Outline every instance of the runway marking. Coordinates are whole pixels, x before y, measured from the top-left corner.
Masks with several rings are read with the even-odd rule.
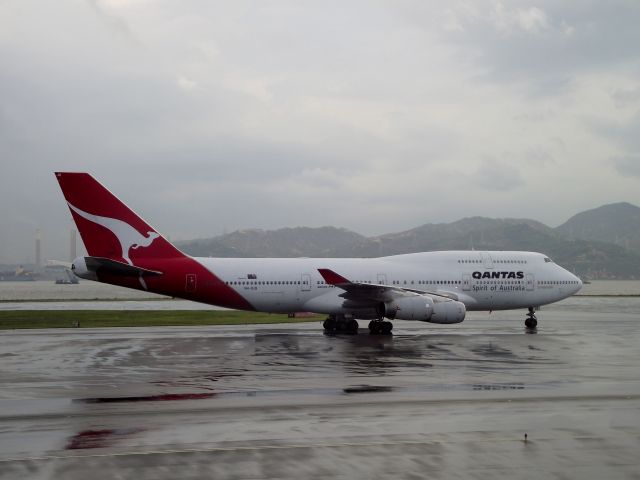
[[[396,397],[390,402],[383,402],[376,396],[389,394],[383,392],[379,394],[377,392],[366,395],[337,394],[332,405],[349,407],[360,406],[375,406],[385,403],[391,404],[428,406],[500,403],[531,403],[551,401],[555,402],[618,401],[640,400],[640,395],[624,393],[581,395],[570,394],[509,396],[514,390],[496,390],[491,392],[496,396],[472,398],[421,398],[414,395],[403,397]],[[283,408],[296,409],[305,409],[311,407],[327,407],[326,403],[321,402],[309,395],[309,401],[300,401],[295,403],[279,400],[285,397],[275,396],[262,403],[251,402],[244,403],[245,398],[252,400],[256,398],[251,396],[239,397],[240,403],[231,404],[227,403],[217,404],[218,400],[211,400],[210,405],[191,409],[177,408],[165,408],[145,411],[132,409],[117,412],[93,411],[76,412],[63,409],[59,412],[10,415],[0,414],[0,421],[6,422],[26,420],[46,420],[62,418],[102,418],[108,416],[142,416],[157,415],[160,411],[165,414],[178,415],[188,413],[200,413],[234,411],[247,411],[258,410],[262,411],[279,410]]]
[[[65,459],[98,458],[169,454],[194,453],[231,452],[242,451],[275,450],[321,448],[364,447],[399,446],[434,445],[443,445],[459,443],[461,441],[408,441],[367,442],[320,443],[269,445],[240,446],[230,447],[219,447],[180,449],[151,450],[132,452],[116,452],[99,454],[73,455],[49,455],[29,457],[0,459],[0,463]],[[480,439],[473,443],[503,443],[524,442],[521,438],[514,436],[505,438]],[[525,443],[532,444],[538,442],[547,442],[552,440],[556,437],[538,437],[529,440]],[[603,439],[603,436],[590,436],[580,435],[571,438],[575,440],[586,440]]]

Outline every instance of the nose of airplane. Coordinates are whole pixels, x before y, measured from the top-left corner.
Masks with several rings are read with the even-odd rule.
[[[578,277],[574,275],[575,281],[577,281],[577,282],[574,294],[581,290],[583,284],[582,280]]]

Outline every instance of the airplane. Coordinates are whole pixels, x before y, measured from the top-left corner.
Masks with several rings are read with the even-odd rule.
[[[568,297],[581,290],[582,281],[541,253],[521,251],[445,251],[414,253],[374,258],[202,258],[188,256],[179,250],[88,173],[55,172],[56,177],[89,255],[73,260],[72,271],[81,278],[239,310],[287,314],[309,312],[328,315],[322,326],[327,333],[358,334],[358,320],[369,320],[370,334],[391,334],[393,319],[410,320],[440,324],[455,324],[463,321],[467,311],[483,311],[527,309],[525,324],[528,330],[537,328],[536,309]]]

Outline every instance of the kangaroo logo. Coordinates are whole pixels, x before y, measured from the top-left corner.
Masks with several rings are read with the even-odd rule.
[[[147,236],[140,233],[126,222],[117,219],[90,214],[79,209],[67,201],[70,208],[76,213],[82,217],[109,230],[115,235],[119,242],[122,250],[122,258],[129,264],[133,266],[133,264],[129,257],[129,252],[131,248],[135,249],[148,247],[152,244],[154,240],[161,235],[153,231],[147,232]]]

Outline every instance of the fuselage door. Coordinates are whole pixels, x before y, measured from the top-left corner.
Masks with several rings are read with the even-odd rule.
[[[493,261],[491,255],[487,252],[482,252],[482,256],[483,264],[484,268],[488,269],[492,269],[493,267]]]
[[[380,285],[388,285],[387,282],[387,278],[386,274],[378,273],[377,276],[377,283]]]
[[[196,274],[186,274],[185,289],[186,292],[193,292],[196,290],[197,282],[197,278]]]
[[[462,290],[465,291],[469,291],[471,287],[471,276],[468,274],[463,274],[462,277]]]
[[[311,289],[311,276],[308,274],[302,274],[301,277],[300,291],[310,291]]]
[[[533,274],[526,274],[525,278],[526,288],[527,291],[531,291],[534,290],[534,278]]]

